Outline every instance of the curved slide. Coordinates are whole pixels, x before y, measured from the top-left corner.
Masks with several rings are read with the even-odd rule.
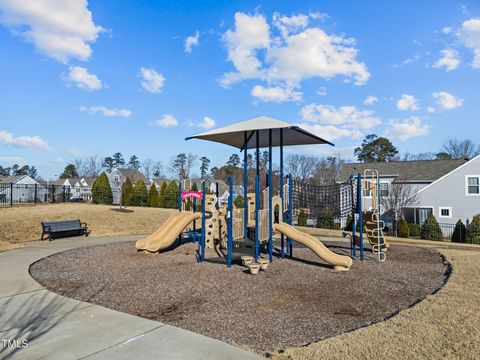
[[[172,245],[185,228],[194,220],[201,218],[201,213],[182,212],[170,216],[164,224],[157,230],[146,238],[136,241],[136,248],[139,250],[144,250],[150,252],[157,252],[166,248]]]
[[[351,258],[347,256],[337,254],[331,251],[316,238],[308,234],[299,231],[292,226],[285,223],[274,224],[274,230],[283,234],[289,238],[298,242],[312,250],[316,255],[326,262],[333,265],[335,271],[348,271],[352,264],[353,263]]]

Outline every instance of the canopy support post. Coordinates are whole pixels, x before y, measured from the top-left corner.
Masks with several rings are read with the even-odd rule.
[[[281,203],[281,207],[279,210],[280,214],[279,215],[279,222],[283,222],[284,220],[284,210],[285,206],[284,201],[284,173],[283,150],[283,129],[280,129],[280,183],[280,191]],[[281,258],[283,259],[285,256],[285,238],[283,234],[281,234]]]
[[[248,204],[249,206],[248,197],[248,164],[247,145],[248,141],[247,137],[247,133],[245,130],[244,135],[244,189],[244,237],[247,237],[248,233]]]
[[[269,261],[272,262],[273,258],[273,213],[274,211],[272,201],[273,192],[272,169],[272,165],[273,161],[272,156],[272,129],[269,129],[269,168],[268,172],[269,176],[268,175],[269,197],[269,241],[268,245],[269,251]]]

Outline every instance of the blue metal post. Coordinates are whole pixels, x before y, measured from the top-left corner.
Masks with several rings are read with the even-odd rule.
[[[269,242],[268,246],[269,250],[269,261],[272,262],[273,258],[273,215],[274,209],[271,207],[273,206],[272,201],[273,194],[272,167],[273,167],[272,160],[272,129],[269,129],[269,174],[268,178],[269,194]]]
[[[244,132],[244,186],[244,237],[247,237],[248,229],[248,204],[249,206],[248,199],[248,163],[247,148],[248,148],[247,144],[248,140],[247,136],[247,132]]]
[[[201,262],[203,262],[205,258],[205,254],[206,226],[206,188],[204,180],[202,183],[202,203],[201,201],[202,209],[202,219],[201,240]]]
[[[352,230],[351,251],[351,255],[356,258],[356,247],[355,243],[356,229],[356,215],[357,211],[358,203],[358,183],[357,186],[357,199],[354,198],[354,192],[355,180],[353,176],[352,174],[350,181],[351,181],[352,193]],[[357,206],[353,206],[356,199],[356,204]],[[361,192],[361,188],[360,186],[360,190]]]
[[[228,204],[227,219],[228,223],[227,228],[228,237],[227,248],[227,267],[231,266],[232,251],[233,243],[232,239],[233,233],[232,234],[233,228],[233,178],[231,175],[229,178],[229,191]]]
[[[381,195],[380,182],[380,178],[378,173],[377,172],[377,177],[376,182],[377,180],[376,186],[377,184],[377,206],[378,212],[377,231],[377,239],[379,247],[379,260],[382,260],[382,245],[380,239],[380,230],[381,232],[380,225],[380,214],[381,216],[380,209],[381,202],[380,199]]]
[[[284,211],[285,207],[284,200],[284,174],[283,151],[283,129],[280,129],[280,183],[280,189],[281,205],[279,217],[279,221],[282,222],[284,221]],[[283,259],[285,255],[285,251],[284,247],[285,239],[283,232],[281,235],[281,258]]]
[[[179,193],[178,197],[179,203],[179,211],[182,212],[182,183],[180,179],[179,186]],[[178,244],[181,245],[182,237],[182,235],[181,232],[178,238]]]
[[[292,176],[290,173],[288,177],[288,181],[289,195],[288,193],[289,199],[289,225],[293,227],[293,197],[292,180]],[[293,256],[293,251],[292,242],[290,238],[287,238],[287,246],[290,258],[294,257]]]
[[[358,213],[360,243],[360,261],[364,261],[364,255],[363,234],[363,206],[362,201],[363,203],[362,182],[362,175],[358,172],[357,178],[359,190],[358,197],[358,210],[357,208]]]
[[[258,230],[259,226],[259,202],[260,198],[259,193],[259,179],[258,174],[255,178],[255,262],[256,262],[259,256],[259,234]]]
[[[259,132],[260,131],[256,130],[256,175],[259,176],[260,176],[260,168],[259,163],[260,159],[259,146]]]

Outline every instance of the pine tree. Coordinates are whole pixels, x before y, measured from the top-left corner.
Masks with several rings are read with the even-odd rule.
[[[156,187],[155,183],[152,183],[152,184],[149,191],[149,206],[152,207],[159,207],[159,194]]]
[[[112,192],[107,175],[103,172],[95,181],[92,187],[92,203],[97,204],[113,204],[113,196]]]
[[[159,198],[159,207],[165,208],[166,207],[165,200],[165,195],[167,187],[167,182],[163,182],[160,189]]]
[[[233,203],[237,209],[245,208],[244,207],[244,197],[240,195],[239,195],[234,199]]]
[[[134,186],[130,202],[132,206],[147,206],[148,204],[148,193],[146,187],[146,186],[143,180],[138,180]]]
[[[404,238],[408,238],[410,235],[410,230],[408,225],[406,221],[402,219],[400,219],[397,224],[397,233],[398,237]]]
[[[466,240],[468,243],[479,244],[480,244],[480,214],[478,214],[473,217],[472,221],[469,226]]]
[[[178,195],[179,189],[177,184],[175,181],[171,181],[173,182],[170,182],[165,190],[165,198],[164,207],[169,208],[178,208]]]
[[[127,206],[131,205],[131,199],[133,191],[133,186],[129,178],[127,177],[125,181],[122,185],[122,204],[123,206]]]
[[[303,227],[307,226],[307,217],[305,212],[302,208],[302,210],[300,210],[298,217],[298,226],[303,226]]]
[[[456,224],[452,236],[452,242],[460,243],[464,243],[466,239],[466,234],[467,232],[466,227],[461,220],[462,219],[459,219]]]
[[[440,241],[444,238],[443,237],[442,231],[434,215],[433,214],[429,214],[426,220],[422,226],[421,233],[421,239],[432,240]]]

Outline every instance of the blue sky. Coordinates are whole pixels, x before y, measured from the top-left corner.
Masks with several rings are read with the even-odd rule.
[[[66,164],[74,159],[94,155],[104,157],[116,152],[162,161],[166,170],[170,158],[180,152],[190,152],[211,158],[213,165],[222,164],[234,150],[222,145],[196,141],[184,142],[185,137],[205,130],[262,115],[268,115],[305,127],[334,142],[336,147],[296,147],[287,151],[320,155],[339,154],[346,159],[353,160],[353,149],[370,133],[388,136],[401,151],[414,153],[438,150],[448,137],[469,138],[480,144],[478,126],[480,115],[480,4],[476,1],[419,1],[415,2],[395,1],[332,1],[262,2],[134,1],[0,0],[0,165],[7,166],[14,162],[36,165],[43,178],[58,175]]]

